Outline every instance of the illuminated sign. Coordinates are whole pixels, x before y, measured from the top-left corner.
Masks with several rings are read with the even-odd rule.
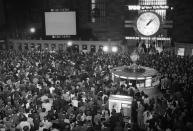
[[[144,40],[160,40],[167,41],[171,41],[171,38],[167,37],[130,37],[126,36],[125,39],[132,40],[141,40],[139,39]]]
[[[139,5],[129,5],[128,8],[128,10],[140,10],[141,8],[141,6]]]
[[[133,98],[129,96],[117,95],[111,95],[109,98],[109,110],[111,113],[114,108],[118,114],[121,110],[122,108],[124,115],[125,116],[131,117],[131,109],[130,111],[132,103],[133,99]]]
[[[145,87],[150,87],[152,83],[152,78],[147,78],[145,81]]]
[[[165,5],[128,5],[128,10],[164,10],[169,9],[169,6]]]
[[[182,56],[184,56],[185,50],[184,48],[179,48],[177,54],[177,55]]]

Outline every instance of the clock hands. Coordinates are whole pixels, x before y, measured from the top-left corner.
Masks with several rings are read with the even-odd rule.
[[[150,20],[146,25],[147,26],[156,18],[154,18]]]

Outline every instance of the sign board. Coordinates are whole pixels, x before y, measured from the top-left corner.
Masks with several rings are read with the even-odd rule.
[[[116,111],[116,113],[120,113],[121,109],[123,110],[124,116],[129,116],[130,118],[131,114],[131,109],[133,98],[129,96],[117,95],[111,95],[109,98],[109,109],[111,113],[114,108]]]

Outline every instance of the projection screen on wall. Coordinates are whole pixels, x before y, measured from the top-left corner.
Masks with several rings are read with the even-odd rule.
[[[74,12],[45,12],[45,32],[47,36],[52,35],[76,35],[76,13]]]

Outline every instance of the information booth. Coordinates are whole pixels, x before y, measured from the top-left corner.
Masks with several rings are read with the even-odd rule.
[[[120,66],[122,67],[117,67],[111,70],[112,76],[112,80],[116,82],[127,81],[129,82],[127,83],[133,84],[131,83],[136,83],[136,86],[139,88],[149,88],[154,87],[159,84],[159,74],[155,69],[147,67],[141,66],[140,67],[141,70],[144,70],[140,72],[130,72],[126,70],[129,67],[127,66]]]

